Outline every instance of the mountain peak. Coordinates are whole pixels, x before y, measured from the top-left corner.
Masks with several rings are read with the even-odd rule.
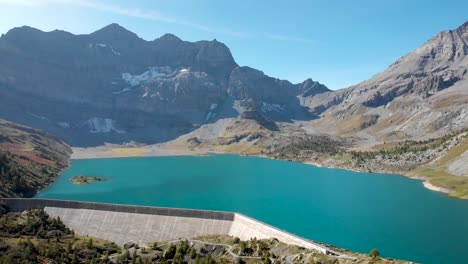
[[[460,32],[461,33],[468,32],[468,21],[465,21],[462,25],[457,28],[456,31]]]
[[[112,23],[102,28],[101,30],[108,30],[117,31],[128,30],[124,28],[124,27],[117,23]]]
[[[174,35],[170,33],[167,33],[157,39],[156,40],[164,41],[168,41],[172,42],[173,41],[177,42],[181,41],[181,39]]]
[[[304,96],[311,96],[317,94],[326,92],[330,91],[332,91],[325,86],[317,81],[314,81],[310,78],[306,79],[306,80],[299,84],[302,92],[303,97]]]
[[[136,34],[128,30],[120,25],[116,23],[112,23],[92,33],[91,34],[91,35],[106,38],[139,38]]]
[[[435,36],[413,51],[400,58],[395,62],[384,72],[378,75],[382,78],[390,74],[397,75],[418,72],[432,73],[445,70],[449,67],[466,63],[468,31],[468,21],[455,29],[439,32]]]
[[[44,33],[44,32],[36,28],[28,26],[20,26],[22,27],[17,27],[13,28],[6,33],[5,36],[18,35],[35,34],[40,33]]]

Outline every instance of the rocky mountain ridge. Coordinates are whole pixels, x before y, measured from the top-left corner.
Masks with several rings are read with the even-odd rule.
[[[391,141],[416,138],[440,136],[466,127],[468,122],[468,56],[468,21],[456,29],[441,32],[418,48],[402,57],[382,72],[363,82],[345,89],[330,92],[311,97],[305,98],[305,104],[313,111],[321,114],[322,118],[312,125],[323,127],[337,135],[351,135],[362,131],[374,138],[374,141]]]
[[[261,148],[287,144],[289,134],[326,135],[341,141],[353,140],[355,147],[367,149],[384,142],[396,142],[404,140],[421,140],[444,135],[467,127],[468,114],[467,63],[467,22],[457,29],[441,32],[417,49],[400,58],[386,70],[359,84],[333,92],[312,78],[296,84],[270,77],[253,68],[237,65],[228,47],[216,40],[210,41],[187,42],[169,33],[150,42],[116,24],[112,24],[90,34],[76,35],[62,31],[45,32],[29,27],[14,28],[0,38],[0,54],[6,63],[0,64],[0,114],[5,118],[55,133],[76,146],[100,145],[106,142],[122,143],[134,140],[143,143],[156,143],[179,138],[203,140],[204,127],[208,127],[210,138],[218,142],[236,142],[236,139],[250,138],[249,147]]]
[[[296,84],[266,76],[260,71],[247,67],[239,67],[226,46],[216,40],[210,41],[186,42],[171,34],[167,34],[152,41],[143,40],[135,34],[116,24],[112,24],[90,34],[76,35],[62,31],[45,32],[29,27],[14,28],[0,38],[0,56],[5,60],[0,67],[0,90],[2,101],[2,117],[56,133],[75,145],[97,145],[107,142],[121,142],[133,140],[149,143],[165,141],[194,130],[200,125],[212,122],[224,117],[240,117],[244,111],[257,112],[256,116],[277,121],[307,120],[313,117],[296,97],[300,94],[309,95],[329,91],[325,86],[311,80]]]

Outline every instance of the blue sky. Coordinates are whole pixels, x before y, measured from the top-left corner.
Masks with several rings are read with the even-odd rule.
[[[163,0],[130,1],[114,0],[0,0],[0,33],[4,33],[15,26],[28,25],[47,31],[59,28],[74,33],[90,33],[108,24],[115,22],[138,34],[142,38],[152,40],[168,32],[190,41],[216,39],[227,44],[238,64],[259,69],[271,76],[289,80],[295,83],[310,77],[323,83],[333,89],[343,88],[366,79],[383,70],[390,64],[404,54],[416,48],[440,31],[456,28],[468,19],[468,1],[454,0],[436,1],[404,0],[366,0],[342,1],[328,0],[266,1],[238,0],[234,1],[212,0]]]

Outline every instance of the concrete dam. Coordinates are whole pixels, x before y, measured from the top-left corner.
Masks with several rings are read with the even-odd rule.
[[[215,211],[157,207],[114,204],[44,199],[5,198],[0,200],[7,204],[11,211],[22,211],[32,209],[43,209],[52,217],[60,217],[63,223],[80,235],[87,235],[112,241],[119,245],[132,241],[143,245],[158,241],[176,240],[182,238],[189,238],[206,235],[226,235],[238,237],[242,240],[248,240],[255,237],[259,239],[275,238],[282,242],[318,251],[325,254],[342,255],[325,246],[289,233],[239,213]]]

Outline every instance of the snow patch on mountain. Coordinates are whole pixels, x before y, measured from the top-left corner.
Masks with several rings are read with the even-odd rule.
[[[214,116],[212,112],[209,112],[206,116],[205,121],[209,121],[207,120],[211,119],[212,116]]]
[[[31,113],[28,112],[27,114],[38,119],[46,121],[50,121],[47,117]]]
[[[133,75],[129,73],[122,73],[122,79],[126,82],[133,87],[148,83],[149,82],[163,78],[169,78],[175,76],[178,72],[177,70],[173,70],[172,68],[168,66],[163,66],[165,67],[151,67],[146,71],[142,73],[137,75]]]
[[[115,50],[114,49],[111,45],[110,48],[113,54],[114,53],[116,55],[120,56],[121,55],[120,52],[119,52]]]
[[[65,122],[58,122],[57,125],[62,128],[67,129],[71,127],[69,123]]]
[[[119,91],[113,92],[113,94],[121,94],[126,92],[131,91],[131,88],[124,88],[123,90]]]
[[[262,101],[261,111],[265,113],[268,112],[274,111],[276,112],[280,112],[284,110],[284,107],[278,104],[271,104],[263,102]]]
[[[214,103],[213,102],[210,106],[209,111],[206,116],[205,119],[205,121],[207,121],[214,117],[215,117],[216,113],[214,111],[218,106],[218,104]]]
[[[108,133],[112,132],[121,133],[125,133],[125,131],[117,129],[115,125],[116,121],[112,119],[106,118],[92,117],[85,122],[85,125],[90,129],[88,130],[92,133]]]
[[[107,48],[114,54],[118,56],[122,55],[117,51],[110,45],[105,44],[101,43],[91,43],[87,45],[89,46],[87,47],[92,48]]]

